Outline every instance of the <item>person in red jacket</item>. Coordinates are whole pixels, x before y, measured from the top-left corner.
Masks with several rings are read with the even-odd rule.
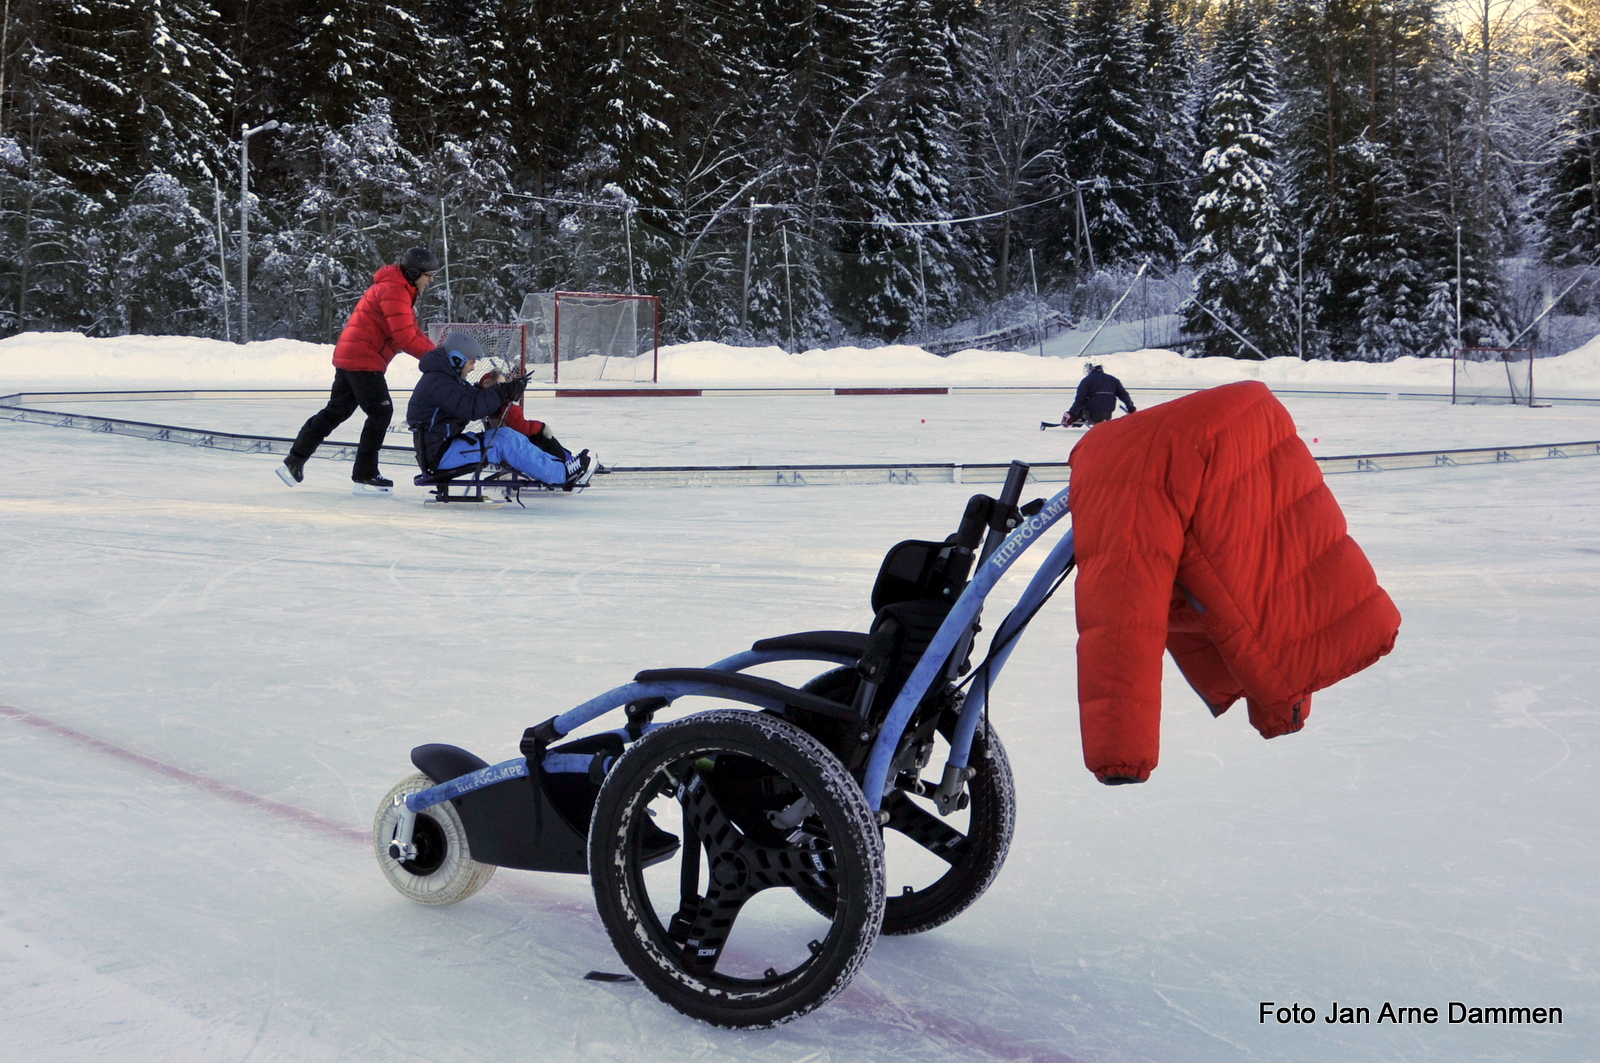
[[[1079,708],[1086,766],[1105,784],[1144,782],[1158,762],[1163,650],[1215,716],[1243,698],[1250,722],[1266,739],[1301,730],[1309,714],[1311,695],[1372,664],[1392,649],[1402,618],[1349,533],[1343,515],[1288,412],[1264,384],[1246,381],[1202,391],[1102,425],[1089,432],[1071,453],[1071,508],[1075,541]]]
[[[419,359],[435,347],[419,326],[414,309],[416,301],[432,281],[440,262],[426,248],[414,247],[406,250],[397,263],[382,267],[352,313],[334,348],[335,378],[327,405],[305,422],[277,474],[290,487],[303,481],[303,465],[330,433],[360,408],[367,418],[360,437],[352,477],[357,491],[388,493],[393,483],[379,474],[378,455],[394,410],[384,374],[390,362],[401,350]]]

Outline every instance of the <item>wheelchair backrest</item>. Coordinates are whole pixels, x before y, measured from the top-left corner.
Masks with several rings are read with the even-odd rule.
[[[893,697],[917,663],[945,617],[965,587],[974,556],[970,548],[954,541],[936,542],[907,539],[891,548],[884,558],[870,598],[875,616],[871,630],[893,632],[882,693],[887,697]],[[957,650],[961,663],[951,660],[946,666],[953,672],[965,671],[970,640],[964,640]]]
[[[427,457],[424,430],[413,427],[412,431],[415,459],[420,470],[425,474],[431,475],[435,470],[431,468]]]
[[[872,590],[871,604],[875,614],[888,605],[912,601],[941,601],[952,604],[965,586],[972,562],[972,551],[954,543],[908,540],[897,544],[887,552]]]

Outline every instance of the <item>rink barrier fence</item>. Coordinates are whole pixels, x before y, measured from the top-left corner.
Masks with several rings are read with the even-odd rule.
[[[688,388],[623,386],[578,388],[529,387],[524,394],[529,399],[663,398],[885,396],[1075,395],[1076,385],[953,385],[947,386],[745,387],[714,387]],[[289,388],[167,389],[21,392],[0,397],[0,406],[22,407],[34,403],[110,402],[217,400],[319,399],[327,396],[327,389]],[[1273,388],[1274,394],[1283,397],[1450,402],[1451,390],[1359,386],[1335,389]],[[1539,396],[1536,406],[1600,406],[1600,395]],[[1185,395],[1201,389],[1170,383],[1130,389],[1130,393],[1148,397]],[[410,388],[391,390],[397,401],[410,397]]]
[[[832,486],[882,484],[987,484],[1004,482],[1010,462],[987,463],[932,463],[798,464],[612,467],[601,482],[608,487]],[[21,393],[0,397],[0,421],[22,422],[244,453],[286,455],[293,439],[231,433],[53,410],[24,405],[26,401],[69,402],[178,400],[204,398],[280,398],[323,394],[299,389],[234,390],[120,391]],[[1600,455],[1600,440],[1573,442],[1329,456],[1315,458],[1325,474],[1373,472],[1515,463]],[[885,389],[742,389],[739,394],[943,394],[1014,390],[1001,388]],[[1034,462],[1028,479],[1040,483],[1067,482],[1070,471],[1066,462]],[[354,461],[355,442],[329,441],[314,456],[332,460]],[[384,445],[380,450],[392,460],[408,463],[415,459],[411,446]],[[1420,393],[1348,392],[1366,398],[1423,397]]]

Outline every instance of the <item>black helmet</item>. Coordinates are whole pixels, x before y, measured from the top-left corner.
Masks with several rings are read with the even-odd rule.
[[[444,336],[440,343],[453,367],[459,372],[467,362],[484,359],[486,355],[478,341],[469,334],[461,331],[452,331]]]
[[[440,264],[435,255],[424,247],[413,247],[406,250],[401,257],[399,263],[403,274],[409,283],[415,284],[422,274],[435,272]]]

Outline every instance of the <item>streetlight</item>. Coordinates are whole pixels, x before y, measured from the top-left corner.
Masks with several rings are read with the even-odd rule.
[[[250,137],[258,133],[279,129],[281,124],[276,120],[270,120],[254,128],[241,126],[241,199],[240,212],[241,220],[240,269],[241,343],[250,342],[248,281],[249,271],[249,228],[248,221],[249,211],[248,176],[249,168],[248,145]]]

